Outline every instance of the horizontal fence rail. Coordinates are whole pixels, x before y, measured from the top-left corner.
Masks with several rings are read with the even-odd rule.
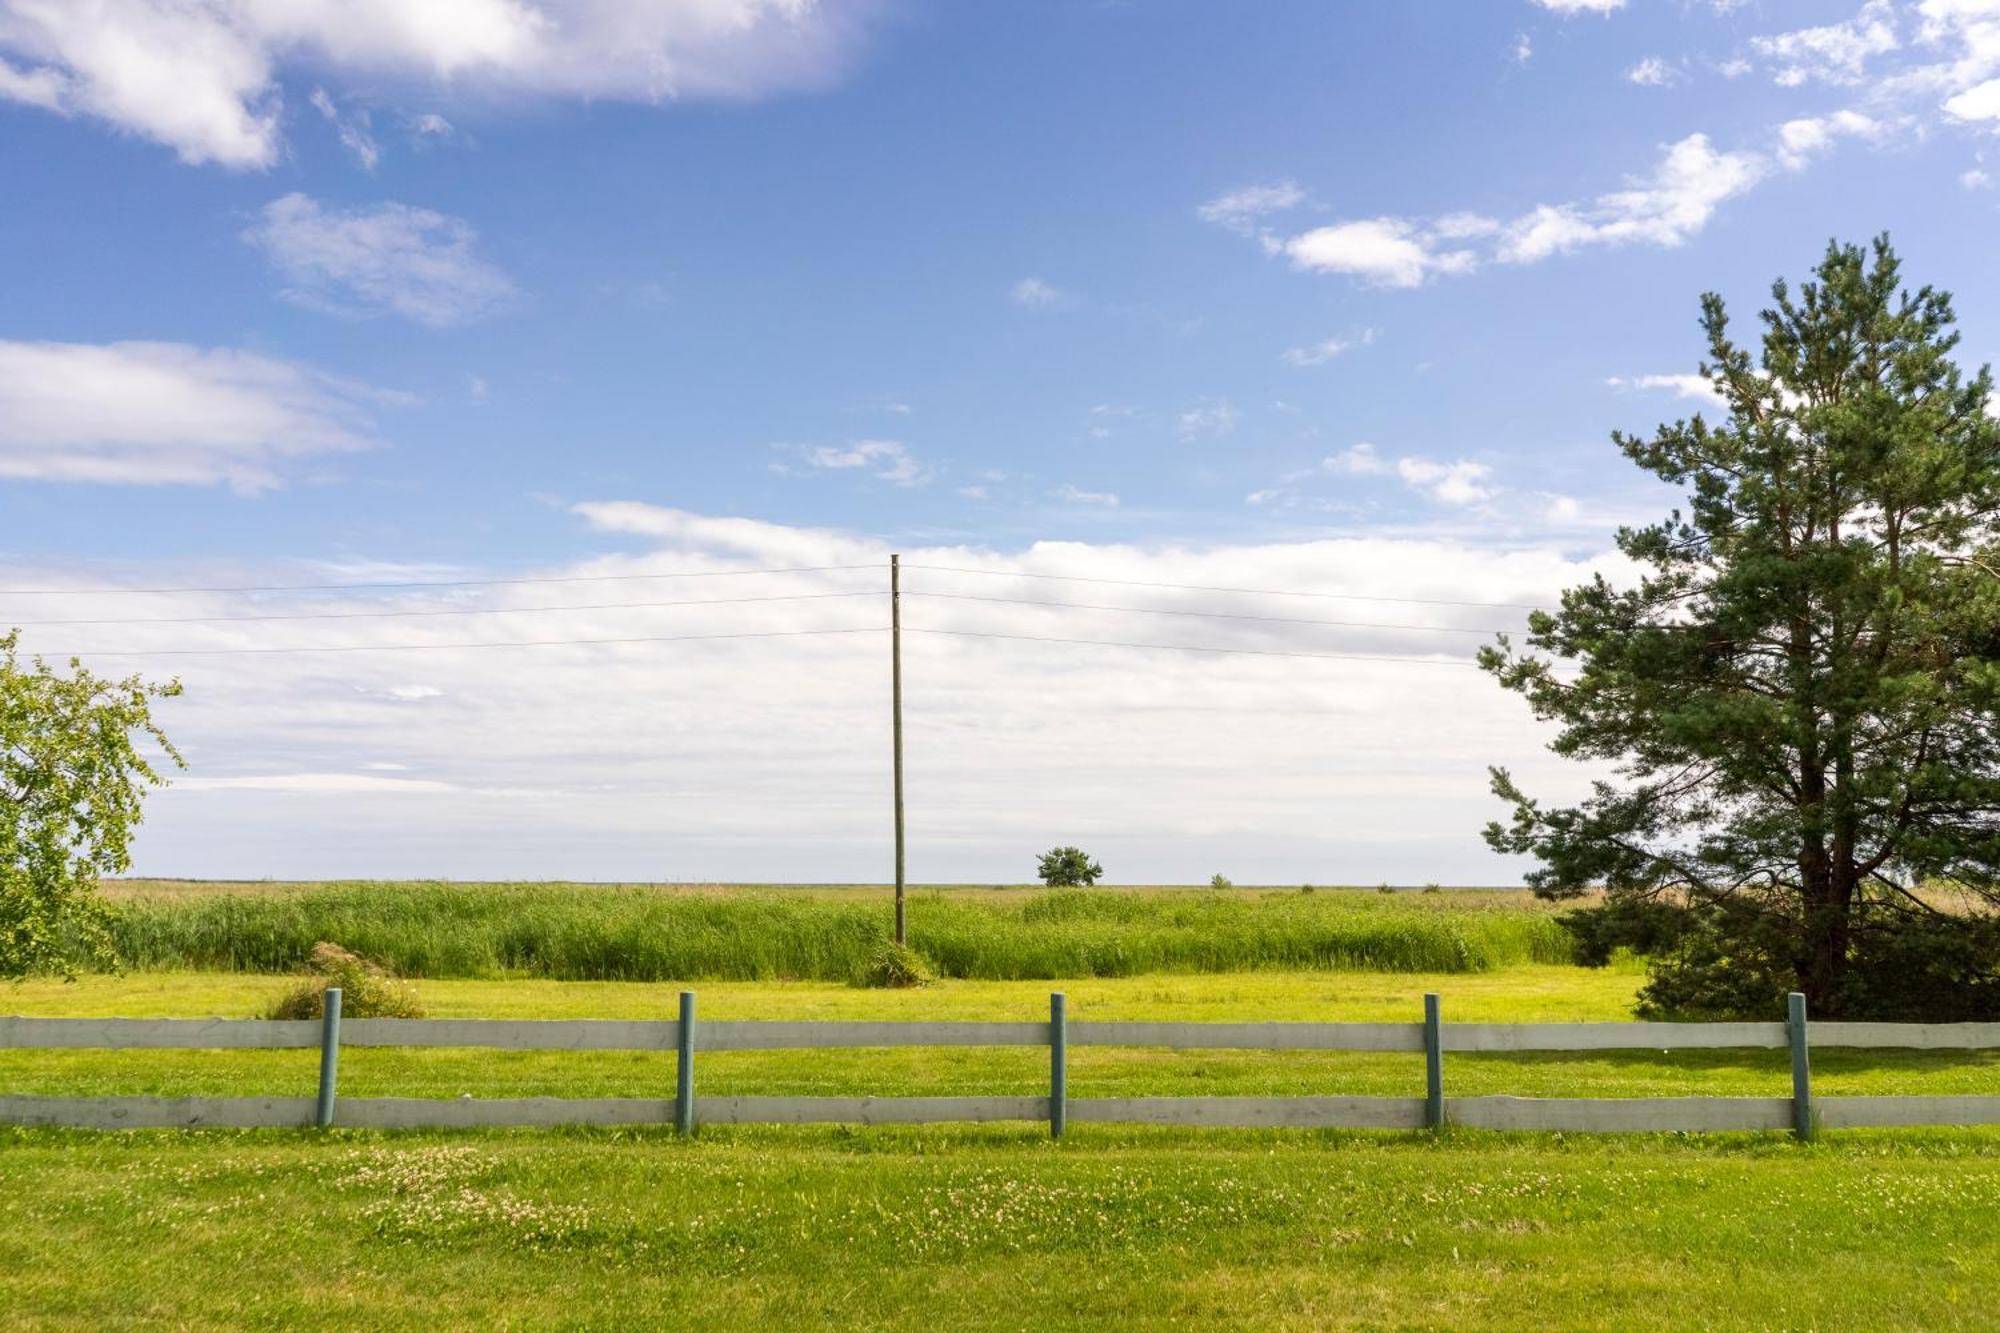
[[[318,1097],[70,1097],[0,1094],[0,1124],[89,1128],[452,1128],[514,1126],[674,1124],[685,1134],[701,1124],[899,1124],[1006,1121],[1045,1122],[1058,1137],[1069,1121],[1183,1126],[1437,1129],[1448,1123],[1481,1129],[1583,1132],[1812,1130],[1834,1128],[2000,1124],[2000,1096],[1812,1096],[1808,1049],[2000,1050],[2000,1023],[1916,1024],[1805,1021],[1802,997],[1793,996],[1787,1022],[1443,1023],[1436,996],[1426,997],[1425,1021],[1372,1023],[1068,1021],[1063,996],[1055,995],[1049,1022],[696,1020],[693,993],[683,993],[678,1020],[341,1019],[339,989],[331,988],[323,1020],[152,1019],[0,1017],[0,1049],[320,1049]],[[698,1096],[693,1089],[696,1052],[919,1047],[1047,1047],[1051,1053],[1050,1095],[926,1097]],[[1069,1046],[1424,1053],[1427,1083],[1424,1097],[1301,1096],[1073,1098],[1066,1091]],[[662,1098],[338,1098],[338,1051],[343,1047],[464,1047],[522,1051],[676,1051],[675,1096]],[[1525,1098],[1508,1096],[1446,1097],[1444,1054],[1724,1049],[1791,1049],[1792,1097]]]

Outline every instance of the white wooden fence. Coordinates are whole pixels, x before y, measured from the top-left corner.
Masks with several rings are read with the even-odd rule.
[[[1425,1020],[1405,1023],[1069,1022],[1064,997],[1054,995],[1048,1022],[696,1021],[693,993],[683,993],[678,1021],[340,1020],[339,990],[332,990],[324,1021],[0,1017],[0,1048],[321,1049],[317,1097],[64,1097],[0,1094],[0,1124],[97,1128],[346,1126],[360,1128],[674,1124],[685,1134],[704,1124],[1045,1122],[1058,1137],[1069,1121],[1205,1126],[1420,1129],[1452,1124],[1495,1130],[1634,1131],[1813,1130],[1849,1127],[2000,1124],[2000,1096],[1812,1096],[1809,1048],[1972,1050],[2000,1048],[2000,1024],[1806,1023],[1803,997],[1793,996],[1788,1021],[1765,1023],[1442,1023],[1436,996],[1427,996]],[[1033,1046],[1051,1051],[1049,1095],[897,1098],[694,1095],[696,1052],[901,1046]],[[1070,1098],[1067,1091],[1068,1047],[1424,1052],[1427,1084],[1423,1097],[1338,1096]],[[670,1098],[337,1098],[338,1055],[342,1047],[471,1047],[541,1051],[676,1050],[676,1093]],[[1793,1077],[1792,1097],[1536,1098],[1444,1095],[1444,1056],[1450,1052],[1681,1050],[1719,1048],[1790,1048]]]

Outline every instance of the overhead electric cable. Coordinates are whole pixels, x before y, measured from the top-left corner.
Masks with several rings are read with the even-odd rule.
[[[1191,652],[1214,654],[1379,662],[1477,668],[1477,662],[1461,658],[1452,659],[1268,649],[1258,649],[1039,636],[989,632],[925,628],[905,625],[903,631],[910,633],[1076,645]]]
[[[381,581],[323,584],[151,587],[37,588],[0,589],[0,596],[57,595],[111,595],[349,591],[347,590],[509,586],[789,574],[871,569],[880,567],[871,563],[836,565],[621,574],[519,577],[513,578],[422,581]]]
[[[707,640],[744,639],[886,632],[887,626],[864,626],[858,627],[681,635],[413,644],[357,644],[314,646],[246,647],[205,649],[178,649],[76,650],[60,652],[49,650],[29,650],[36,655],[47,657],[143,657],[435,650],[449,650],[656,643]]]
[[[1512,609],[1531,611],[1549,609],[1538,604],[1434,598],[1385,596],[1317,591],[1252,588],[1035,573],[1019,571],[989,570],[911,563],[904,568],[991,577],[1020,578],[1245,595],[1298,597],[1340,600]]]
[[[879,590],[871,590],[743,597],[517,607],[434,608],[360,612],[323,612],[171,617],[95,618],[11,622],[17,628],[81,625],[101,626],[363,619],[546,613],[626,609],[676,608],[714,605],[718,606],[880,596]]]
[[[1511,632],[1503,629],[1328,620],[1171,608],[1161,608],[1079,603],[983,596],[974,594],[910,591],[904,595],[1037,607],[1254,621],[1272,623],[1362,629],[1374,629],[1488,635]]]

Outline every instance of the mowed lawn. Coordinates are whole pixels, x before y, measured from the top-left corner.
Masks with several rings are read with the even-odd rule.
[[[758,1326],[900,1328],[1986,1328],[2000,1324],[2000,1131],[1849,1131],[1801,1145],[1782,1135],[1534,1135],[1178,1130],[1081,1124],[1055,1144],[1041,1125],[709,1128],[687,1141],[664,1129],[419,1133],[232,1131],[96,1133],[0,1129],[0,1327],[730,1328]],[[1440,993],[1446,1021],[1626,1020],[1642,973],[1522,961],[1451,972],[1255,970],[1034,981],[953,979],[914,991],[863,990],[835,981],[694,981],[702,1018],[1039,1020],[1060,988],[1073,1019],[1416,1021],[1425,992]],[[695,1070],[700,1093],[924,1095],[1045,1092],[1043,1048],[702,1053]],[[1070,1095],[1422,1094],[1416,1054],[1214,1052],[1072,1048]],[[672,1096],[672,1053],[347,1049],[341,1091],[352,1096]],[[1554,1096],[1787,1095],[1791,1080],[1782,1051],[1644,1051],[1447,1057],[1447,1092]],[[316,1080],[316,1051],[0,1051],[0,1092],[56,1094],[309,1095]],[[0,1014],[255,1017],[297,978],[257,972],[160,971],[0,988]],[[414,980],[432,1017],[672,1018],[681,983],[514,978]],[[1814,1056],[1819,1093],[2000,1092],[1994,1053],[1821,1052]],[[1403,912],[1371,895],[1327,911]]]

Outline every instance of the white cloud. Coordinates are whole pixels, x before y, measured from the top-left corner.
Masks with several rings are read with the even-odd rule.
[[[1507,222],[1472,212],[1451,212],[1427,221],[1391,217],[1339,222],[1268,243],[1266,248],[1287,255],[1298,270],[1344,274],[1372,286],[1412,289],[1439,275],[1464,274],[1491,260],[1517,264],[1531,263],[1584,247],[1641,244],[1676,247],[1704,228],[1722,203],[1751,189],[1769,174],[1770,161],[1754,151],[1717,151],[1704,134],[1696,133],[1665,146],[1653,171],[1587,203],[1541,205]],[[1836,115],[1832,133],[1853,133],[1850,123]]]
[[[2000,77],[1974,86],[1949,98],[1944,104],[1944,109],[1952,118],[1964,121],[2000,121]]]
[[[1719,204],[1752,188],[1766,174],[1765,162],[1753,153],[1715,151],[1704,134],[1695,133],[1667,147],[1652,174],[1632,181],[1627,188],[1601,195],[1590,206],[1541,206],[1507,226],[1496,256],[1508,263],[1529,263],[1585,246],[1643,243],[1672,248],[1707,226]]]
[[[1780,162],[1790,170],[1800,170],[1809,165],[1814,158],[1830,150],[1839,138],[1859,138],[1878,142],[1887,131],[1881,122],[1853,110],[1843,110],[1824,117],[1793,119],[1781,125],[1778,132]]]
[[[1868,0],[1852,20],[1751,39],[1750,49],[1768,63],[1775,81],[1782,86],[1796,86],[1811,81],[1848,85],[1862,81],[1869,59],[1898,50],[1900,43],[1895,30],[1896,9],[1891,0]]]
[[[270,202],[244,238],[263,251],[289,284],[284,294],[295,302],[333,313],[362,316],[392,312],[432,328],[466,323],[502,309],[516,297],[513,283],[503,272],[475,254],[476,231],[461,219],[398,203],[345,211],[326,210],[304,194],[292,193]]]
[[[1972,168],[1961,173],[1958,179],[1961,186],[1969,190],[1990,189],[1993,184],[1993,177],[1982,168]]]
[[[1607,15],[1624,7],[1627,0],[1532,0],[1540,7],[1566,16],[1583,13],[1591,13]]]
[[[1565,766],[1545,753],[1546,732],[1516,699],[1463,664],[1488,630],[1521,624],[1512,610],[1260,599],[1121,587],[1117,597],[1070,596],[1032,573],[1357,595],[1540,603],[1616,562],[1569,555],[1578,537],[1499,543],[1452,509],[1458,539],[1370,538],[1197,544],[1028,540],[995,549],[905,538],[899,548],[865,535],[661,509],[629,498],[600,504],[579,544],[613,549],[533,569],[453,569],[454,578],[651,576],[772,566],[866,564],[823,573],[608,584],[264,597],[218,594],[148,600],[164,616],[491,608],[504,614],[291,623],[26,628],[29,651],[78,650],[100,670],[181,676],[187,688],[159,717],[195,763],[188,779],[149,798],[137,872],[246,876],[438,875],[465,878],[882,881],[892,863],[886,729],[888,551],[905,560],[906,760],[918,781],[908,807],[911,876],[920,882],[1025,880],[1054,828],[1085,842],[1118,882],[1203,880],[1219,866],[1243,882],[1502,882],[1513,869],[1486,851],[1477,830],[1494,813],[1484,765],[1515,763],[1531,788],[1550,791]],[[28,568],[0,557],[3,586],[242,585],[337,580],[331,567],[149,563],[144,569]],[[1219,621],[924,598],[925,591],[1421,625],[1421,630]],[[1198,654],[956,637],[938,630],[1435,659],[1448,665]],[[819,593],[860,590],[865,597],[651,609],[541,611],[554,604]],[[789,637],[469,650],[452,643],[804,631],[863,630]],[[439,644],[423,651],[148,657],[149,650],[312,645]],[[47,620],[103,614],[104,595],[36,598]],[[449,693],[414,706],[388,694],[418,681]],[[354,778],[396,778],[450,789],[384,789]],[[928,565],[980,570],[978,577],[909,568]]]
[[[1113,508],[1119,506],[1119,498],[1116,494],[1107,492],[1095,492],[1081,489],[1072,484],[1065,483],[1051,492],[1052,496],[1066,503]]]
[[[1680,71],[1658,56],[1648,56],[1627,69],[1624,76],[1627,81],[1639,86],[1652,87],[1664,87],[1679,81]]]
[[[372,127],[370,115],[365,108],[346,114],[342,113],[324,89],[315,89],[309,100],[335,130],[342,145],[366,171],[373,172],[380,162],[381,150],[371,134]]]
[[[1041,278],[1030,276],[1020,280],[1010,289],[1009,298],[1014,304],[1032,309],[1046,308],[1060,304],[1066,299],[1065,294]]]
[[[929,472],[900,441],[879,439],[865,439],[841,446],[824,446],[807,449],[803,453],[804,461],[813,468],[824,470],[866,470],[873,476],[900,486],[915,486],[928,478]]]
[[[102,121],[173,148],[184,161],[254,169],[272,166],[281,153],[282,70],[305,67],[365,88],[426,87],[472,98],[554,97],[662,102],[682,98],[742,99],[823,86],[848,64],[881,5],[873,0],[510,0],[233,0],[0,0],[0,49],[17,61],[0,74],[0,96]]]
[[[1534,52],[1530,36],[1525,33],[1518,34],[1513,45],[1510,50],[1510,57],[1516,64],[1525,65],[1532,60]]]
[[[1631,376],[1617,376],[1603,380],[1614,388],[1655,388],[1669,392],[1678,398],[1688,398],[1716,408],[1728,405],[1728,401],[1706,374],[1635,374]]]
[[[1449,463],[1413,456],[1399,459],[1396,466],[1397,474],[1406,484],[1445,504],[1460,507],[1474,505],[1490,498],[1495,492],[1489,481],[1491,469],[1486,465],[1464,459]]]
[[[1606,380],[1608,386],[1619,389],[1667,391],[1682,399],[1689,400],[1720,410],[1726,408],[1727,402],[1709,378],[1702,374],[1653,374],[1630,377],[1611,377]]]
[[[1377,330],[1368,327],[1357,334],[1344,337],[1328,338],[1305,346],[1289,348],[1280,355],[1283,364],[1296,368],[1316,366],[1333,360],[1351,350],[1370,345],[1375,341]]]
[[[1369,442],[1360,442],[1339,453],[1322,460],[1321,467],[1324,471],[1354,475],[1387,475],[1394,470],[1392,463],[1380,455],[1375,445]]]
[[[286,361],[228,349],[204,349],[173,343],[128,342],[103,345],[0,341],[0,476],[36,480],[154,484],[224,484],[247,494],[279,485],[281,461],[298,455],[365,448],[373,438],[364,408],[384,396]]]
[[[1222,437],[1233,433],[1238,421],[1237,411],[1228,399],[1202,399],[1182,412],[1177,417],[1178,432],[1182,441],[1191,442],[1204,438]]]
[[[1295,267],[1309,271],[1347,274],[1372,285],[1399,288],[1416,287],[1435,274],[1464,272],[1474,266],[1475,258],[1468,250],[1440,250],[1438,241],[1452,238],[1430,234],[1409,221],[1389,216],[1319,227],[1286,240],[1282,248]]]
[[[1307,197],[1297,184],[1289,179],[1272,183],[1245,187],[1223,194],[1201,205],[1197,210],[1198,218],[1246,236],[1258,234],[1264,219],[1273,214],[1297,208]]]

